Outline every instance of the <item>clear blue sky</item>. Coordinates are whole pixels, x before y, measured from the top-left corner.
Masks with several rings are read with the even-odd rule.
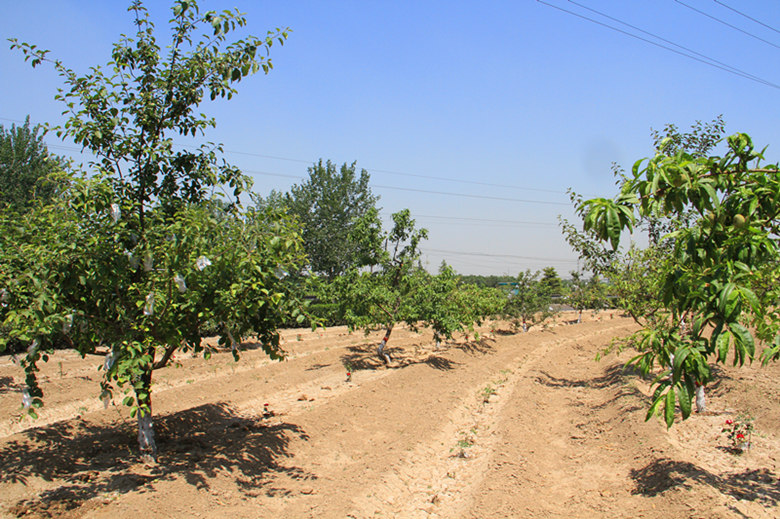
[[[668,46],[672,45],[581,7],[596,10],[752,76],[751,80],[644,42],[536,1],[382,1],[202,0],[201,10],[238,8],[247,14],[250,33],[260,36],[271,28],[289,26],[293,30],[285,47],[272,48],[273,72],[244,79],[233,101],[203,104],[203,111],[217,118],[218,126],[207,139],[225,144],[226,158],[255,178],[255,191],[286,190],[305,179],[307,167],[320,158],[340,163],[355,161],[370,172],[373,186],[385,214],[408,207],[430,234],[423,256],[433,270],[444,258],[461,273],[504,274],[554,265],[565,278],[577,265],[557,226],[557,215],[572,218],[566,188],[593,196],[611,196],[615,189],[609,166],[613,161],[626,166],[651,153],[650,130],[672,122],[683,128],[723,113],[729,133],[745,130],[761,146],[769,144],[770,159],[780,150],[779,100],[780,86],[780,1],[699,0],[548,1],[554,5]],[[134,29],[124,1],[2,0],[0,36],[37,44],[78,72],[108,60],[112,41]],[[0,49],[0,124],[7,126],[30,115],[33,122],[62,123],[61,106],[52,99],[61,81],[49,66],[33,69],[5,44]],[[146,3],[157,23],[159,41],[165,41],[170,2],[155,0]],[[54,152],[72,155],[73,144],[46,137]],[[705,12],[744,31],[727,26],[694,10]],[[771,27],[754,22],[725,6],[731,7]]]

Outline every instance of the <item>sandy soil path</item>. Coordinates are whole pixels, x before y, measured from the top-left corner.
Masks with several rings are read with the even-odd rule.
[[[656,419],[645,423],[648,383],[622,368],[623,357],[594,362],[594,355],[612,339],[635,329],[631,321],[605,313],[584,323],[514,334],[506,326],[488,325],[481,341],[461,339],[435,351],[428,336],[401,330],[390,341],[393,366],[384,368],[373,353],[377,337],[349,334],[343,329],[285,332],[286,362],[269,362],[259,350],[246,351],[238,365],[226,355],[215,355],[210,362],[187,358],[157,374],[154,401],[161,454],[159,466],[147,467],[136,462],[134,429],[124,410],[103,404],[96,399],[96,359],[82,360],[63,352],[43,372],[48,401],[39,423],[18,420],[20,376],[8,359],[0,359],[0,510],[7,517],[216,517],[320,518],[413,517],[777,517],[780,500],[778,426],[778,368],[721,371],[721,382],[710,391],[712,414],[696,417],[668,431]],[[724,417],[745,409],[753,411],[760,434],[748,455],[730,453],[720,433]],[[265,403],[274,416],[262,418]],[[354,375],[346,381],[347,366]]]

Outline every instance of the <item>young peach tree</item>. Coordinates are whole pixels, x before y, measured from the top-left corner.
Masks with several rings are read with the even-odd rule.
[[[0,268],[0,317],[6,334],[0,338],[0,350],[12,339],[30,344],[21,362],[28,376],[25,403],[33,414],[43,395],[36,381],[37,364],[56,341],[68,341],[82,354],[108,350],[104,364],[104,397],[115,385],[133,390],[124,400],[138,419],[140,449],[144,458],[156,458],[152,418],[152,370],[165,366],[178,349],[209,352],[200,340],[208,333],[216,331],[222,344],[235,348],[249,333],[256,334],[270,356],[280,355],[277,326],[291,317],[302,319],[299,301],[290,295],[283,272],[298,269],[304,260],[297,226],[279,213],[242,210],[237,198],[249,187],[249,180],[237,169],[218,159],[219,147],[174,150],[173,138],[201,135],[216,122],[197,110],[204,98],[232,98],[236,82],[253,73],[272,68],[267,53],[274,42],[284,43],[287,30],[270,31],[265,38],[248,37],[228,43],[228,34],[247,23],[239,12],[200,12],[195,0],[177,0],[173,4],[170,41],[164,49],[158,43],[153,24],[140,0],[130,5],[136,27],[135,38],[124,36],[114,45],[108,67],[94,67],[81,76],[33,45],[12,41],[11,47],[20,50],[33,66],[51,62],[66,84],[57,97],[65,103],[68,120],[56,132],[82,146],[95,157],[90,178],[67,177],[68,187],[54,205],[41,207],[20,217],[5,212],[0,220],[3,261]],[[232,197],[230,204],[213,199],[213,193],[227,189]]]
[[[364,251],[374,251],[362,258],[361,267],[353,267],[335,281],[334,291],[344,319],[350,328],[366,330],[384,329],[384,336],[377,348],[377,354],[386,365],[392,361],[385,348],[396,323],[405,322],[413,331],[428,327],[433,330],[436,341],[452,337],[453,332],[469,330],[484,317],[497,312],[503,299],[496,290],[483,290],[461,285],[458,277],[449,266],[444,264],[437,275],[430,274],[420,264],[420,243],[427,238],[427,229],[417,229],[408,209],[392,214],[393,228],[384,232],[378,222],[376,210],[372,208],[354,227],[352,238]]]
[[[386,365],[392,361],[385,348],[396,323],[404,321],[416,322],[416,314],[410,304],[414,292],[418,284],[417,273],[421,268],[418,264],[420,256],[419,242],[427,238],[427,229],[417,229],[408,209],[392,214],[393,227],[388,233],[381,230],[376,209],[372,207],[353,228],[352,240],[366,250],[373,251],[370,257],[364,257],[361,263],[367,265],[370,269],[353,267],[336,280],[336,293],[345,319],[350,328],[369,330],[379,328],[385,328],[385,334],[377,349],[377,354]]]
[[[677,403],[684,419],[690,415],[692,400],[697,388],[709,382],[712,376],[708,361],[724,363],[731,354],[735,365],[754,359],[757,342],[766,345],[762,357],[765,362],[777,359],[780,354],[780,314],[777,308],[779,290],[777,267],[780,256],[777,239],[780,208],[780,174],[777,165],[762,166],[763,151],[758,151],[747,134],[739,133],[728,137],[724,156],[703,156],[659,142],[655,156],[635,162],[630,174],[623,175],[619,192],[613,199],[599,198],[579,202],[577,209],[584,219],[584,230],[617,250],[623,230],[631,230],[637,219],[651,217],[687,218],[689,225],[676,227],[662,241],[669,242],[667,267],[658,272],[658,297],[664,306],[633,338],[641,353],[631,360],[647,374],[657,362],[665,369],[655,380],[656,387],[647,418],[661,411],[668,426],[673,425]]]

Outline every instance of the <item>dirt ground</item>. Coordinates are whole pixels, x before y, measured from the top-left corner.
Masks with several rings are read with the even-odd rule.
[[[593,359],[613,338],[635,330],[631,320],[603,312],[578,324],[560,324],[515,334],[505,322],[484,325],[479,341],[461,336],[435,350],[430,336],[397,329],[389,343],[393,364],[384,368],[374,354],[379,335],[348,334],[344,328],[285,331],[283,344],[289,356],[284,362],[272,362],[251,345],[237,364],[228,353],[215,355],[208,361],[186,357],[155,373],[154,410],[160,457],[156,467],[138,462],[134,422],[119,402],[106,408],[98,398],[99,357],[82,359],[70,352],[58,352],[41,371],[47,403],[38,420],[21,419],[22,374],[10,357],[0,357],[0,517],[124,518],[128,517],[365,518],[369,517],[530,518],[615,517],[780,518],[780,365],[719,368],[717,381],[708,388],[709,413],[694,416],[668,431],[658,419],[644,422],[650,383],[622,367],[631,352]],[[756,429],[748,452],[735,453],[721,429],[741,411],[753,415]]]

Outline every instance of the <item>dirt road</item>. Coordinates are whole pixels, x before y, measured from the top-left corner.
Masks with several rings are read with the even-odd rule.
[[[593,360],[610,339],[633,331],[632,321],[604,312],[579,325],[562,325],[516,334],[504,323],[485,326],[480,341],[461,339],[434,350],[430,336],[399,330],[389,341],[394,364],[385,369],[373,353],[378,337],[349,334],[342,328],[285,332],[286,362],[270,362],[258,349],[246,351],[237,365],[228,354],[217,354],[209,361],[181,357],[176,365],[156,372],[154,402],[161,463],[153,468],[137,463],[134,426],[125,409],[111,405],[106,410],[97,397],[98,358],[80,359],[68,352],[57,353],[42,372],[47,405],[37,423],[19,419],[21,375],[8,357],[0,361],[0,513],[10,517],[214,517],[219,516],[285,518],[448,517],[780,517],[778,367],[723,369],[709,393],[711,414],[694,417],[668,431],[658,420],[644,421],[649,383],[621,367],[629,355]],[[721,430],[725,419],[747,410],[756,418],[757,433],[747,454],[732,453]],[[271,415],[263,418],[265,403]]]

